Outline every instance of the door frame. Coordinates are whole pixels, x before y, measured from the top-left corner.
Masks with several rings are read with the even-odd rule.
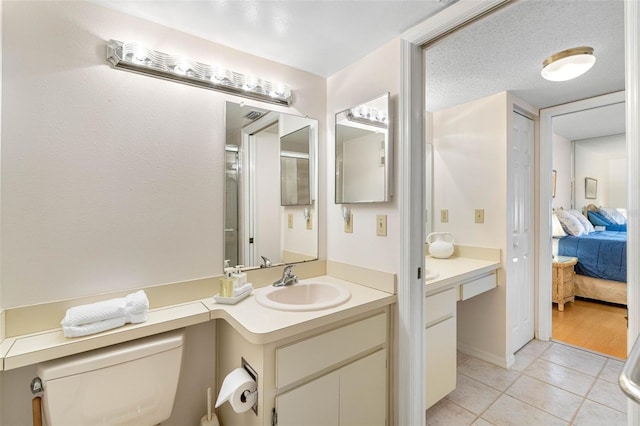
[[[537,226],[538,230],[538,288],[536,302],[537,320],[536,335],[538,339],[548,341],[552,336],[552,309],[551,296],[552,268],[552,239],[551,234],[552,198],[551,171],[554,167],[552,162],[553,138],[552,121],[554,117],[613,104],[625,102],[625,91],[613,93],[573,102],[540,110],[540,140],[538,157],[538,189],[539,199],[538,222]]]
[[[395,425],[416,425],[425,424],[424,359],[424,335],[423,319],[424,281],[422,277],[424,262],[425,169],[426,165],[424,129],[425,107],[424,56],[423,45],[496,8],[510,0],[460,0],[402,35],[400,39],[401,83],[399,102],[399,121],[400,149],[399,164],[400,248],[401,260],[397,293],[398,303],[398,384],[394,404],[398,409],[395,416]]]
[[[423,322],[422,302],[424,295],[423,281],[417,272],[424,270],[424,220],[425,206],[424,119],[425,115],[424,96],[424,58],[422,45],[441,36],[465,23],[475,19],[504,4],[510,0],[460,0],[433,17],[416,26],[401,36],[401,85],[399,105],[400,163],[399,201],[401,224],[401,262],[399,274],[398,299],[398,383],[396,424],[424,424],[426,420],[424,407]],[[640,4],[632,0],[625,0],[625,59],[626,121],[629,181],[640,181],[640,130],[637,117],[640,113]],[[627,248],[628,258],[628,282],[634,283],[628,289],[628,299],[635,302],[629,312],[628,348],[635,341],[640,327],[638,279],[640,275],[640,238],[634,238]],[[640,185],[628,188],[628,233],[640,237]],[[628,425],[640,423],[640,405],[629,401],[628,414]],[[541,179],[538,167],[538,198],[541,193],[551,194],[551,179]],[[550,224],[538,218],[538,222],[545,226],[550,235]]]
[[[280,113],[270,111],[255,121],[248,124],[241,129],[241,154],[242,169],[241,173],[242,177],[241,184],[242,195],[239,199],[243,206],[240,209],[240,218],[242,225],[241,233],[239,231],[240,247],[239,252],[243,255],[241,263],[248,265],[257,266],[260,262],[259,243],[249,243],[249,238],[256,236],[257,230],[257,217],[258,213],[256,209],[257,196],[256,189],[255,163],[256,159],[256,135],[268,127],[278,122]]]

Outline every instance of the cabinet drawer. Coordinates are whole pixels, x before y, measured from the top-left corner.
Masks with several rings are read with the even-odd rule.
[[[280,388],[371,349],[385,344],[387,336],[387,316],[385,312],[366,319],[319,335],[290,345],[281,347],[276,349],[276,387]]]
[[[460,286],[460,300],[466,300],[496,287],[497,285],[497,277],[495,273],[490,274],[490,275],[465,283]]]
[[[427,296],[425,300],[425,322],[427,326],[434,321],[439,320],[448,316],[454,316],[456,311],[456,303],[457,299],[456,288],[452,288],[439,293]]]

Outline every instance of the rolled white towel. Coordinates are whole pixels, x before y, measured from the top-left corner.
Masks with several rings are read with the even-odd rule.
[[[117,298],[89,304],[77,306],[71,308],[67,310],[65,316],[61,322],[61,326],[75,326],[97,322],[125,316],[125,298]]]
[[[127,315],[125,319],[127,323],[133,323],[133,324],[145,322],[146,321],[148,316],[148,312],[146,310],[145,312],[128,314]]]
[[[133,314],[137,314],[146,313],[149,308],[149,301],[144,290],[140,290],[136,292],[129,294],[125,297],[125,311],[128,315]]]
[[[86,324],[76,325],[63,325],[62,329],[64,336],[68,338],[75,337],[79,337],[97,333],[119,327],[125,325],[126,320],[124,316],[107,319]]]

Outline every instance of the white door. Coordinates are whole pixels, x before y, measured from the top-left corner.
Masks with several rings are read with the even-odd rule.
[[[510,157],[508,163],[509,191],[512,197],[508,197],[508,219],[507,270],[507,290],[508,294],[511,330],[511,352],[514,353],[534,337],[534,309],[533,216],[534,202],[533,197],[534,191],[534,121],[514,111],[512,133],[509,144]]]

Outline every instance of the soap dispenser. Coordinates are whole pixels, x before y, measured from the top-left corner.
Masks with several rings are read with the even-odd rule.
[[[224,276],[221,280],[219,294],[222,297],[228,298],[233,297],[234,289],[234,284],[236,280],[233,275],[234,268],[229,267],[229,261],[225,260]]]
[[[234,273],[234,277],[235,277],[237,281],[236,284],[236,288],[240,288],[247,284],[247,273],[242,271],[242,268],[244,268],[244,265],[236,265]]]

